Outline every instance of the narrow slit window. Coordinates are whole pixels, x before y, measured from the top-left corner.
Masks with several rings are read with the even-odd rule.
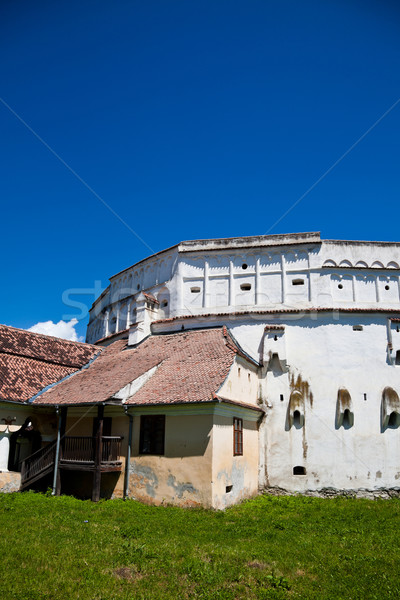
[[[251,284],[247,283],[245,283],[240,285],[240,289],[243,291],[250,291],[251,289]]]
[[[300,427],[301,425],[301,415],[299,410],[295,410],[293,414],[293,423],[295,427]]]
[[[353,331],[363,331],[363,326],[361,325],[354,325],[353,327]]]
[[[396,353],[395,363],[396,365],[400,365],[400,350],[397,350]]]
[[[284,401],[284,395],[282,394],[280,394],[280,400],[281,402]]]
[[[234,456],[239,456],[243,455],[243,420],[240,418],[233,418],[233,430],[234,434],[233,445],[233,452]]]
[[[293,475],[304,475],[306,474],[306,470],[304,466],[294,466],[293,469]]]
[[[292,285],[295,286],[300,286],[304,285],[304,279],[297,278],[299,279],[293,279],[292,281]]]
[[[349,409],[345,409],[343,415],[343,425],[345,429],[350,428],[352,424],[351,416],[350,411]]]
[[[200,287],[196,286],[197,287],[191,287],[191,293],[195,294],[200,293],[201,290]]]

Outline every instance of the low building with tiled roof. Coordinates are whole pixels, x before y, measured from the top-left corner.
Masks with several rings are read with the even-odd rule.
[[[264,413],[257,403],[258,377],[258,362],[246,357],[224,327],[150,336],[137,345],[130,346],[127,339],[118,340],[106,347],[90,365],[37,396],[32,405],[39,408],[58,406],[64,410],[63,432],[67,444],[80,443],[79,436],[91,434],[92,424],[101,418],[107,434],[103,443],[118,445],[121,465],[114,465],[118,478],[110,478],[107,465],[103,465],[102,486],[97,492],[131,496],[149,502],[167,501],[182,504],[220,507],[257,493],[258,465],[258,425]],[[231,474],[234,462],[236,475],[242,477],[242,485],[227,495],[226,489],[232,485]],[[66,480],[73,464],[60,462],[61,480]],[[237,373],[242,373],[247,394],[243,395]],[[231,440],[225,447],[224,439],[227,434]],[[233,454],[234,435],[237,447]],[[234,421],[239,429],[234,431]]]
[[[23,406],[24,428],[14,422],[7,425],[11,440],[12,468],[22,471],[21,489],[52,485],[55,493],[89,494],[95,501],[101,496],[127,496],[154,503],[165,501],[188,506],[200,505],[221,508],[258,492],[258,429],[265,413],[257,403],[259,363],[246,355],[224,326],[150,336],[137,344],[131,344],[128,338],[118,339],[104,348],[82,344],[78,348],[65,341],[66,355],[62,354],[63,341],[25,332],[15,333],[14,350],[22,355],[21,378],[28,390],[19,406]],[[36,387],[27,388],[30,377],[30,360],[43,364],[37,371]],[[64,368],[58,381],[48,379],[46,369],[49,365]],[[13,357],[11,344],[5,339],[0,345]],[[16,379],[6,375],[3,384],[11,388]],[[241,483],[233,486],[233,478],[239,478]],[[50,362],[54,343],[54,364]],[[9,330],[3,330],[6,339]]]

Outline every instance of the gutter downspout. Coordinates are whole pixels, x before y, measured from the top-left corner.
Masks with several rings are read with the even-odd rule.
[[[132,435],[133,423],[133,415],[128,413],[128,407],[124,405],[124,410],[125,414],[129,419],[129,425],[128,442],[127,449],[125,466],[124,487],[123,499],[125,500],[127,498],[129,491],[129,472],[131,452]]]
[[[59,418],[58,427],[56,447],[55,461],[54,468],[53,482],[52,495],[55,496],[56,494],[57,480],[58,470],[59,456],[61,436],[61,425],[62,421],[61,412],[58,405],[56,408],[56,412]]]

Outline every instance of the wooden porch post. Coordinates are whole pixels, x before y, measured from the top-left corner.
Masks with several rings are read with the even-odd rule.
[[[65,435],[66,427],[67,415],[68,407],[62,407],[61,410],[59,420],[59,428],[57,440],[57,448],[54,469],[55,469],[54,478],[55,486],[53,483],[53,494],[59,496],[61,492],[61,481],[59,465],[60,459],[60,448],[63,444],[63,439]]]
[[[103,439],[102,441],[103,431],[104,405],[99,405],[98,408],[97,425],[94,442],[95,452],[94,460],[95,464],[95,468],[93,478],[92,501],[96,502],[100,500],[101,478],[101,463],[102,455]]]

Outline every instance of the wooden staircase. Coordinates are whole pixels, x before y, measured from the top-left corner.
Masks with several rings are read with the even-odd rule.
[[[54,470],[56,447],[56,442],[53,442],[31,455],[22,462],[21,473],[21,482],[20,491],[22,491],[40,479],[53,472]]]

